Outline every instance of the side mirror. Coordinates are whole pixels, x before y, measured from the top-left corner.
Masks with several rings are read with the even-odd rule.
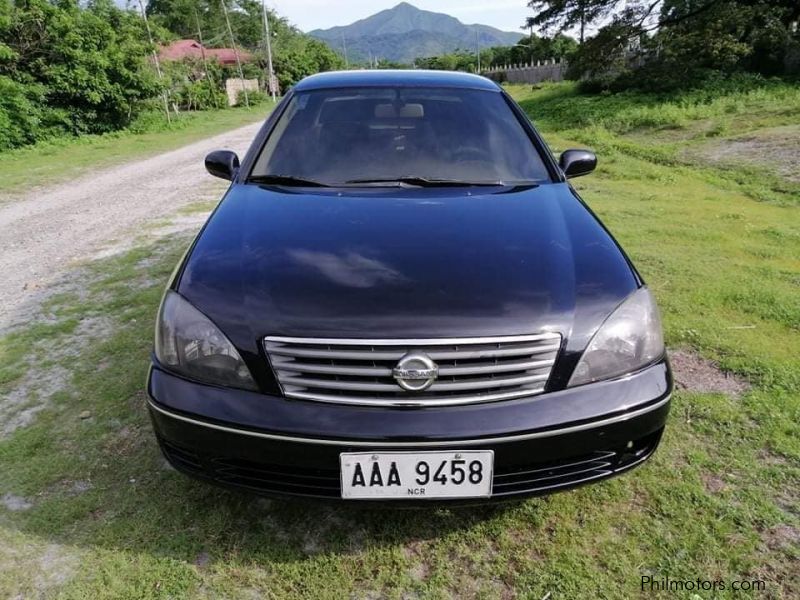
[[[205,158],[205,169],[212,175],[230,181],[234,178],[240,166],[240,162],[236,153],[228,150],[216,150],[208,154]]]
[[[592,152],[587,150],[575,149],[571,149],[563,152],[560,157],[559,164],[566,177],[571,178],[582,176],[590,173],[596,168],[597,162],[597,156]]]

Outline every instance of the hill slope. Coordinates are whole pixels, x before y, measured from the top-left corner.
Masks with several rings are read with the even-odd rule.
[[[450,15],[421,10],[404,1],[393,8],[384,10],[349,25],[311,31],[310,35],[328,43],[333,48],[341,52],[345,44],[350,61],[365,61],[371,56],[396,61],[410,63],[417,57],[438,55],[460,49],[475,49],[478,44],[482,47],[515,44],[523,37],[521,33],[507,32],[485,25],[466,25]]]

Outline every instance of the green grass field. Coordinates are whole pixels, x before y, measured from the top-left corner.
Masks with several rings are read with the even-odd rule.
[[[24,193],[31,188],[59,182],[84,174],[92,170],[158,154],[251,123],[263,120],[273,106],[271,102],[260,106],[203,112],[184,112],[173,118],[173,123],[170,128],[142,133],[124,132],[75,138],[62,138],[11,151],[0,153],[0,203],[7,196],[16,193]]]
[[[145,244],[123,256],[87,265],[84,289],[49,299],[42,322],[0,339],[0,396],[28,385],[30,404],[47,391],[54,372],[67,382],[29,425],[0,440],[0,597],[117,598],[289,598],[621,598],[797,598],[800,582],[800,223],[797,184],[762,164],[711,159],[715,146],[754,131],[794,126],[800,113],[800,90],[789,86],[728,93],[724,98],[578,97],[571,85],[509,88],[555,148],[590,147],[599,152],[599,171],[574,183],[627,250],[660,301],[669,347],[692,351],[747,379],[753,387],[741,396],[677,391],[663,444],[651,462],[626,476],[571,492],[500,507],[418,511],[366,511],[316,504],[264,500],[195,483],[167,468],[151,435],[143,389],[155,311],[166,279],[188,240],[183,238]],[[724,590],[663,593],[641,590],[641,578],[722,581]],[[759,591],[733,592],[734,581],[764,586]]]

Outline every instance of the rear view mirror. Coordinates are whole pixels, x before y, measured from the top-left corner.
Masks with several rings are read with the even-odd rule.
[[[212,175],[230,181],[234,178],[239,168],[240,162],[236,153],[228,150],[216,150],[208,154],[205,159],[205,169]]]
[[[597,162],[597,156],[592,152],[587,150],[575,149],[571,149],[563,152],[560,157],[559,164],[566,177],[571,178],[582,176],[591,172],[596,168]]]

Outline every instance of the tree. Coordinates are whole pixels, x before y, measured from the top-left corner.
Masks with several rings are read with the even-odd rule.
[[[141,20],[134,13],[117,8],[110,0],[90,0],[84,9],[74,0],[58,0],[57,4],[42,0],[21,0],[13,4],[3,0],[5,7],[0,42],[0,53],[6,58],[0,61],[0,74],[16,82],[17,86],[4,85],[7,90],[13,88],[14,106],[25,107],[24,99],[37,105],[37,130],[42,132],[61,129],[74,133],[111,131],[128,125],[143,107],[142,101],[157,95],[158,86],[148,61],[151,49],[147,43]]]
[[[579,30],[579,43],[584,44],[586,27],[604,18],[612,12],[620,0],[530,0],[527,6],[535,11],[534,15],[527,18],[523,27],[532,30],[537,27],[545,31],[556,29],[560,33],[577,26]]]
[[[660,48],[660,61],[675,64],[681,63],[689,67],[727,71],[742,69],[770,75],[781,74],[784,70],[786,56],[793,44],[796,48],[800,37],[796,22],[800,19],[800,2],[793,0],[665,0],[661,9],[658,30],[653,40]]]
[[[570,61],[570,77],[592,78],[603,86],[646,86],[650,89],[665,89],[690,85],[712,72],[726,74],[738,71],[748,71],[770,75],[786,74],[800,70],[800,60],[792,58],[800,55],[800,33],[796,25],[800,17],[800,1],[788,0],[629,0],[621,10],[614,9],[611,19],[583,44]],[[567,27],[575,21],[577,4],[570,5],[568,0],[547,2],[547,10],[531,18],[539,22]],[[597,9],[606,0],[587,0]]]

